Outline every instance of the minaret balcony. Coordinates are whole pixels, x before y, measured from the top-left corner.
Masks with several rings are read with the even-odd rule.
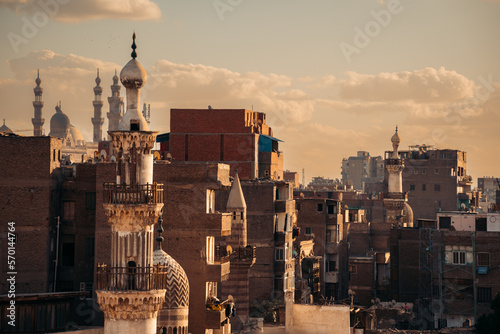
[[[98,264],[97,273],[97,290],[114,291],[148,291],[165,289],[167,285],[167,267],[158,265],[159,266],[143,267],[111,267],[105,264]]]
[[[163,184],[157,184],[157,183],[142,185],[122,185],[114,183],[104,183],[103,190],[104,198],[103,200],[105,204],[158,204],[163,203]]]
[[[385,159],[386,166],[387,165],[403,165],[403,161],[402,159],[398,159],[388,158],[390,159]]]
[[[384,199],[392,199],[407,200],[407,192],[400,193],[394,192],[384,192],[383,197],[384,195]]]

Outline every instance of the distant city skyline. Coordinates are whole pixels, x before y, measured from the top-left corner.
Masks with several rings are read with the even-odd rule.
[[[467,151],[468,172],[476,182],[478,177],[500,175],[500,43],[496,43],[500,29],[500,1],[490,0],[406,0],[318,1],[208,0],[189,3],[185,1],[115,0],[110,1],[56,0],[0,0],[0,28],[3,47],[0,51],[0,120],[5,118],[7,126],[23,135],[32,135],[33,102],[36,73],[39,68],[44,102],[45,134],[50,133],[50,120],[57,102],[62,101],[62,109],[87,140],[92,141],[93,89],[98,68],[102,81],[104,106],[103,115],[109,111],[107,99],[115,70],[120,71],[130,58],[131,35],[135,30],[138,59],[148,73],[148,81],[142,90],[141,103],[151,104],[151,130],[169,132],[169,108],[243,108],[264,112],[275,136],[283,140],[284,168],[301,173],[305,169],[307,183],[313,177],[340,178],[342,159],[355,156],[357,151],[368,151],[372,157],[391,149],[390,139],[397,124],[401,138],[401,149],[420,144]],[[103,130],[109,125],[106,118]]]

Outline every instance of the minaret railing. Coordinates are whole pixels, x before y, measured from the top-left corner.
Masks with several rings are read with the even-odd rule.
[[[156,204],[163,203],[163,184],[157,184],[157,183],[142,185],[122,185],[114,183],[104,183],[103,189],[104,203],[109,204]]]
[[[99,264],[97,270],[97,290],[116,291],[146,291],[164,289],[167,285],[167,267],[159,265],[148,267],[111,267],[105,264]]]

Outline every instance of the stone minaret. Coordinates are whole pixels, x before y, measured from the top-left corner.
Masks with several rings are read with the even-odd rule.
[[[102,89],[100,85],[101,81],[99,74],[99,70],[97,70],[97,76],[95,80],[96,84],[94,88],[94,98],[93,102],[94,110],[94,116],[91,120],[93,125],[93,142],[98,142],[102,141],[102,126],[104,123],[104,119],[102,116],[102,108],[103,104],[102,97]]]
[[[43,125],[45,120],[42,117],[42,110],[44,103],[42,100],[43,88],[40,87],[41,80],[39,77],[39,69],[37,72],[37,78],[35,81],[37,85],[34,89],[35,99],[33,102],[34,110],[34,118],[32,118],[32,123],[34,127],[34,136],[43,136]]]
[[[119,83],[119,79],[115,70],[115,74],[113,77],[113,85],[111,85],[112,96],[108,98],[109,108],[109,112],[107,113],[108,121],[108,131],[116,131],[123,115],[122,113],[123,97],[120,97],[120,91],[121,87]]]
[[[119,160],[118,169],[125,163],[125,176],[126,184],[121,183],[121,172],[117,173],[117,182],[104,184],[104,210],[111,228],[111,260],[109,265],[102,264],[98,266],[98,287],[96,291],[98,304],[105,315],[104,334],[123,333],[141,333],[152,334],[156,333],[158,312],[165,298],[166,274],[163,266],[153,266],[154,225],[160,216],[163,205],[163,185],[153,183],[153,156],[151,152],[158,132],[150,132],[142,115],[137,109],[140,89],[146,82],[146,72],[136,59],[134,34],[132,58],[121,71],[121,81],[127,90],[128,103],[126,112],[117,130],[109,132],[115,153]],[[135,177],[131,174],[131,170],[135,170]]]
[[[403,192],[402,183],[402,172],[404,168],[404,161],[400,157],[398,151],[400,140],[397,127],[396,126],[396,131],[391,139],[393,150],[390,158],[385,160],[386,166],[388,173],[388,193],[385,194],[384,199],[384,204],[386,211],[386,222],[390,222],[396,227],[413,227],[413,213],[411,208],[407,202],[407,193]]]
[[[249,314],[249,270],[255,262],[255,248],[247,244],[247,217],[246,219],[247,208],[237,171],[231,188],[226,206],[226,210],[232,215],[231,235],[226,237],[226,242],[232,249],[230,256],[230,270],[229,279],[221,283],[221,291],[223,295],[233,295],[236,311],[236,318],[231,318],[231,326],[237,330],[248,320]]]

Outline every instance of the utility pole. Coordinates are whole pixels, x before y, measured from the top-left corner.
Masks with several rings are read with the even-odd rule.
[[[473,257],[472,261],[473,277],[473,297],[474,317],[474,326],[477,322],[477,296],[476,275],[476,239],[476,233],[475,231],[471,233],[472,243],[472,249]]]
[[[57,219],[57,227],[56,246],[56,255],[55,259],[54,282],[53,292],[56,292],[57,273],[58,269],[58,263],[59,245],[60,226],[60,216],[58,216]]]

